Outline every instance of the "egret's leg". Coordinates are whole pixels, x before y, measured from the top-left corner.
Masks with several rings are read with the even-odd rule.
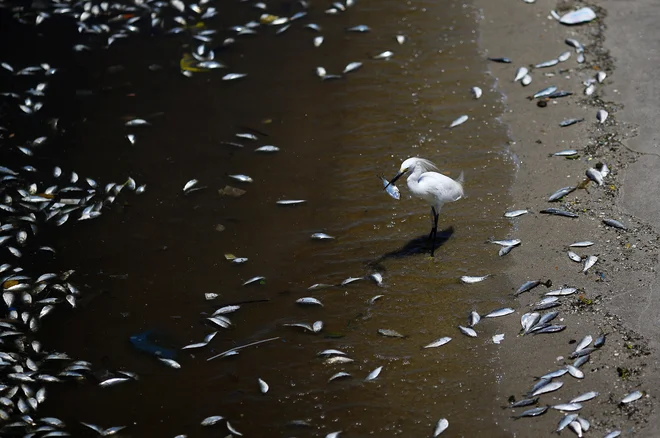
[[[434,207],[432,207],[430,218],[431,220],[431,224],[432,226],[430,234],[429,233],[428,240],[434,239],[433,238],[433,236],[436,213]]]
[[[436,238],[437,236],[437,228],[439,216],[439,215],[438,211],[437,213],[434,207],[432,207],[433,221],[433,227],[431,233],[432,237],[431,244],[431,257],[435,256],[434,255]]]

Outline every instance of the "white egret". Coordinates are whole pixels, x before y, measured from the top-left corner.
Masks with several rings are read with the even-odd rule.
[[[399,171],[395,177],[389,182],[388,186],[393,184],[402,176],[408,172],[411,172],[407,179],[407,185],[413,195],[424,200],[431,205],[432,230],[429,236],[431,243],[431,256],[434,257],[435,244],[439,214],[443,205],[449,202],[453,202],[462,198],[464,194],[463,189],[463,175],[462,171],[457,181],[438,172],[438,168],[430,161],[419,157],[413,157],[407,159],[402,163]]]

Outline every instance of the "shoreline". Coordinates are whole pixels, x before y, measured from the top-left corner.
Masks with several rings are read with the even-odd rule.
[[[631,116],[625,109],[633,102],[618,90],[623,78],[629,77],[633,59],[629,59],[620,73],[621,66],[609,55],[610,39],[621,39],[626,31],[610,31],[608,10],[594,6],[598,18],[594,22],[576,26],[564,26],[548,16],[553,8],[561,14],[587,5],[569,5],[546,1],[529,4],[519,1],[503,9],[485,0],[476,0],[475,5],[482,15],[480,25],[480,45],[486,56],[513,58],[513,64],[490,64],[489,68],[506,109],[501,121],[508,126],[511,137],[511,153],[519,162],[511,193],[515,202],[509,209],[529,208],[533,212],[512,221],[511,237],[521,239],[523,243],[508,256],[513,262],[507,274],[515,288],[527,280],[552,279],[554,289],[565,285],[579,288],[578,294],[563,300],[556,323],[568,326],[562,333],[509,339],[507,347],[500,350],[503,374],[500,387],[502,405],[511,394],[518,399],[535,383],[534,378],[570,363],[566,358],[585,335],[590,334],[594,339],[601,333],[608,333],[606,344],[582,368],[585,378],[560,377],[565,384],[562,390],[542,396],[539,405],[564,403],[583,392],[597,391],[601,394],[594,400],[585,403],[579,414],[591,422],[590,436],[602,436],[613,430],[622,430],[622,435],[657,436],[659,426],[654,390],[657,386],[658,350],[651,337],[659,329],[650,321],[640,325],[641,316],[653,304],[640,294],[652,294],[655,277],[658,232],[649,223],[653,216],[648,208],[629,209],[642,201],[640,192],[626,192],[628,179],[634,183],[645,178],[651,167],[638,164],[642,156],[626,144],[636,142],[631,124],[641,125],[644,121],[636,111],[630,120],[619,120],[619,115]],[[512,422],[502,416],[502,427],[516,436],[553,432],[562,416],[555,410],[537,418]],[[547,202],[547,196],[562,187],[576,185],[585,178],[585,171],[601,160],[612,170],[601,187],[590,184],[587,190],[576,190],[557,203]],[[547,69],[532,69],[533,82],[527,88],[513,81],[515,69],[555,58],[564,51],[572,52],[569,60]],[[592,247],[575,249],[581,256],[596,255],[599,261],[585,274],[581,273],[582,266],[567,258],[568,244],[584,240],[596,242]],[[572,96],[551,100],[544,109],[525,98],[551,85],[573,92]],[[543,285],[514,299],[523,314],[548,291]],[[585,96],[583,82],[598,72],[605,70],[607,77],[592,96]],[[580,218],[574,219],[538,214],[539,210],[551,207],[561,208],[577,213]],[[586,63],[577,64],[575,50],[563,42],[567,38],[578,39],[585,47]],[[630,405],[618,406],[618,401],[634,390],[649,392],[647,396]],[[577,149],[581,157],[571,160],[547,155],[565,149]],[[611,218],[627,223],[628,232],[603,226],[603,218]],[[623,6],[618,6],[620,15],[616,28],[634,26],[633,18],[620,12]],[[568,127],[559,127],[559,122],[571,118],[585,118],[584,122]],[[599,109],[606,109],[610,114],[605,123],[599,125],[595,116]],[[508,329],[514,332],[521,326],[511,319]],[[525,408],[505,411],[504,415],[522,412]],[[622,88],[629,92],[633,86],[629,83]],[[608,8],[616,2],[605,2]]]

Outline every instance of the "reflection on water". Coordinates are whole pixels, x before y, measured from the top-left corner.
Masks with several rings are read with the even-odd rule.
[[[209,415],[223,415],[245,436],[320,436],[338,429],[351,436],[427,436],[440,418],[448,418],[455,436],[498,435],[495,411],[502,402],[495,400],[496,350],[489,338],[497,332],[498,320],[481,321],[476,339],[464,337],[457,328],[475,308],[482,314],[505,304],[503,278],[468,286],[458,282],[459,276],[501,272],[505,262],[485,240],[508,234],[508,224],[503,218],[512,170],[505,153],[505,129],[495,121],[501,106],[477,50],[474,9],[457,1],[362,1],[342,15],[326,16],[316,4],[306,21],[320,24],[325,41],[318,49],[312,45],[315,32],[297,26],[280,35],[262,34],[243,39],[218,54],[225,63],[250,74],[245,80],[228,83],[211,73],[185,78],[177,71],[183,37],[139,39],[116,49],[88,54],[91,99],[81,102],[82,121],[76,126],[69,152],[70,166],[102,180],[129,174],[149,184],[144,197],[124,204],[95,223],[83,224],[68,235],[56,235],[62,268],[75,267],[88,299],[79,309],[53,315],[45,343],[109,370],[126,369],[139,373],[141,380],[103,389],[90,385],[54,387],[43,412],[73,424],[79,420],[105,425],[130,425],[129,436],[210,436],[226,432],[224,424],[202,430],[198,423]],[[402,185],[399,202],[388,197],[375,175],[393,176],[405,158],[418,155],[434,161],[443,173],[456,178],[464,170],[466,198],[445,207],[440,214],[436,258],[428,257],[429,208]],[[129,338],[152,328],[168,335],[170,342],[180,346],[199,341],[216,329],[206,319],[217,307],[244,302],[206,348],[178,352],[179,370],[169,368],[130,344]],[[219,18],[225,27],[260,15],[247,4],[237,4]],[[150,116],[151,126],[136,132],[136,144],[131,146],[122,127],[124,118]],[[336,73],[355,60],[365,64],[338,81],[322,81],[313,73],[318,65]],[[363,277],[375,271],[384,275],[382,287],[368,279],[326,289],[306,290],[315,283],[339,284],[348,277]],[[345,352],[355,362],[328,365],[316,353],[331,348]],[[207,361],[208,357],[249,342],[275,337],[280,339],[241,350],[239,355]],[[236,185],[248,192],[240,198],[219,196],[217,189]],[[193,177],[209,188],[184,196],[182,186]],[[321,334],[282,324],[324,322]],[[307,295],[321,300],[324,307],[300,307],[294,301]],[[444,335],[454,339],[440,348],[425,350],[421,347]],[[252,150],[267,143],[280,147],[278,154],[260,155]],[[345,27],[367,23],[373,30],[368,33],[346,33]],[[321,231],[337,237],[334,241],[313,241],[309,235]],[[255,182],[243,185],[227,176],[240,173],[251,176]],[[462,113],[470,117],[466,123],[449,131],[448,125]],[[276,206],[279,199],[307,199],[299,206]],[[250,259],[243,265],[230,264],[225,253]],[[236,132],[255,132],[257,141],[235,139]],[[379,329],[397,330],[404,338],[381,337]],[[482,99],[475,101],[469,90],[475,85],[485,90]],[[389,61],[370,58],[387,49],[395,53]],[[384,369],[374,382],[362,382],[379,365]],[[265,276],[263,284],[240,285],[253,276]],[[269,393],[259,392],[258,377],[269,383]],[[339,370],[352,376],[327,383]],[[123,65],[125,70],[109,75],[108,66]],[[293,420],[304,420],[311,427],[293,428]],[[216,300],[205,301],[204,293],[219,294]],[[406,43],[398,45],[396,34],[407,35]],[[242,148],[225,145],[225,141],[240,141]],[[166,68],[150,71],[152,63]]]

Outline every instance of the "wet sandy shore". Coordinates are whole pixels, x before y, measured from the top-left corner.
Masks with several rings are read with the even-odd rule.
[[[542,1],[531,4],[515,1],[505,7],[488,1],[475,2],[482,12],[481,44],[486,56],[513,58],[513,64],[491,64],[491,71],[505,97],[506,110],[502,120],[510,127],[511,149],[520,163],[512,193],[515,209],[529,208],[533,213],[514,219],[511,236],[524,242],[509,255],[514,264],[507,270],[514,286],[535,279],[552,280],[552,290],[565,285],[579,288],[579,293],[568,298],[559,309],[561,324],[568,326],[564,332],[550,336],[508,337],[500,351],[504,373],[501,383],[502,399],[513,395],[519,400],[539,376],[562,366],[583,336],[608,333],[606,346],[592,354],[589,362],[581,367],[586,377],[580,380],[565,375],[563,389],[542,397],[541,404],[557,404],[588,391],[598,391],[601,395],[585,404],[579,414],[592,423],[587,436],[603,436],[611,430],[622,430],[622,436],[658,437],[660,424],[656,401],[659,378],[657,270],[658,262],[658,200],[653,194],[657,188],[658,137],[653,127],[659,110],[652,89],[657,75],[657,15],[649,1],[633,5],[613,1],[597,2],[594,8],[599,18],[594,22],[571,27],[562,25],[549,15],[552,8],[562,13],[585,5],[581,3]],[[515,436],[549,436],[563,415],[552,410],[541,417],[510,422],[503,426]],[[585,171],[599,162],[605,162],[611,170],[600,188],[591,182],[585,191],[578,189],[554,204],[547,201],[548,196],[564,186],[574,186],[585,179]],[[512,81],[517,68],[553,59],[568,49],[573,54],[569,60],[554,67],[533,70],[533,83],[526,87]],[[545,108],[525,98],[551,85],[575,93],[571,96],[549,101]],[[549,291],[543,285],[517,298],[522,313]],[[583,257],[596,254],[598,261],[586,274],[581,272],[583,265],[571,261],[566,252],[571,249]],[[590,97],[584,94],[584,82],[603,70],[608,76]],[[575,50],[563,41],[567,38],[578,39],[585,47],[586,63],[577,64]],[[576,219],[540,214],[541,208],[559,207],[579,214]],[[625,407],[618,403],[625,395],[639,389],[647,396]],[[572,160],[548,155],[564,149],[577,149],[580,157]],[[606,218],[618,219],[628,227],[627,232],[607,226],[601,221]],[[569,248],[570,244],[588,239],[596,244],[588,248]],[[561,128],[559,122],[572,118],[584,119],[583,123]],[[609,112],[609,118],[601,125],[595,117],[600,108]],[[517,321],[510,321],[512,334],[520,327]]]

